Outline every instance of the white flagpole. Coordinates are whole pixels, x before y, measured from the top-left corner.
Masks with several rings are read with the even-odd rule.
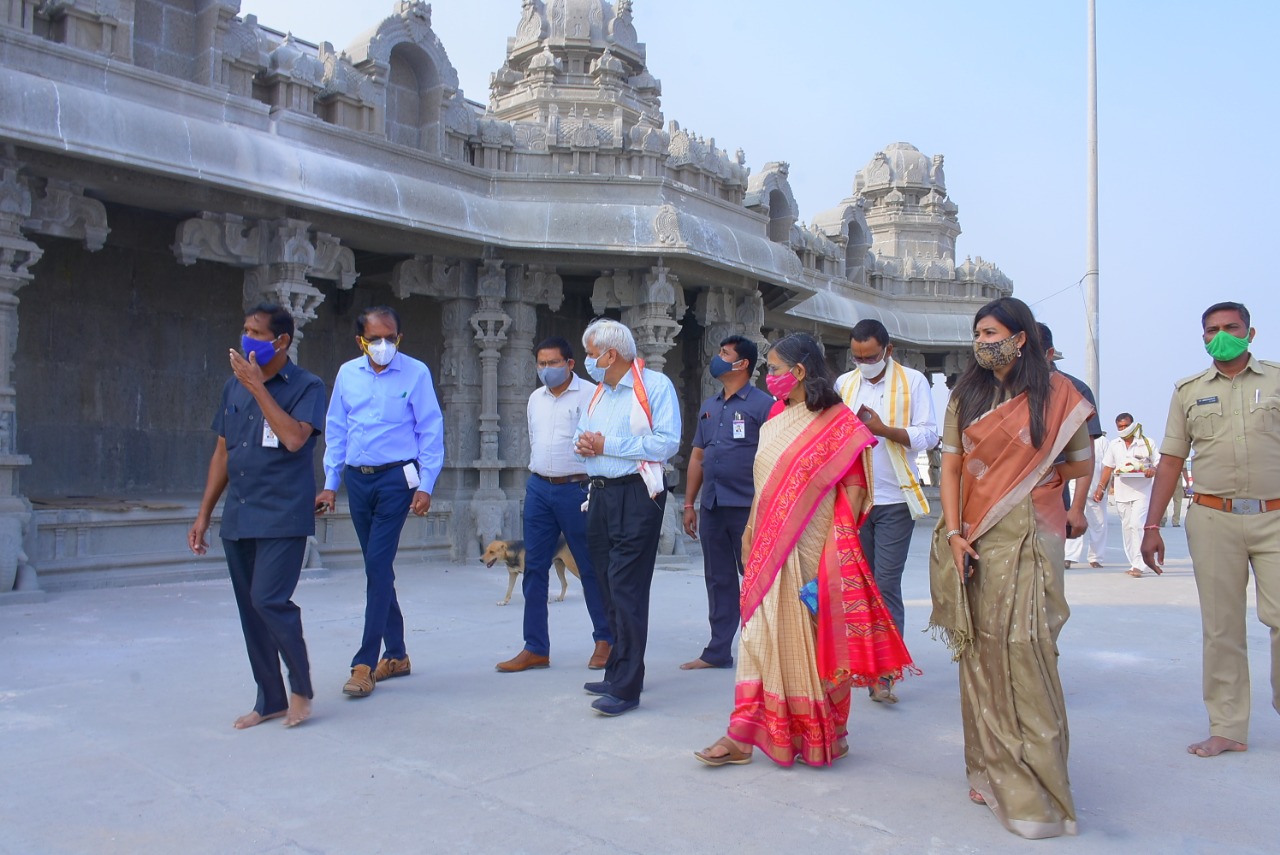
[[[1086,236],[1087,252],[1084,291],[1087,331],[1085,366],[1085,379],[1101,405],[1099,362],[1100,348],[1100,330],[1098,306],[1099,272],[1098,241],[1098,143],[1097,120],[1097,73],[1095,0],[1087,0],[1088,13],[1087,106],[1087,219]]]

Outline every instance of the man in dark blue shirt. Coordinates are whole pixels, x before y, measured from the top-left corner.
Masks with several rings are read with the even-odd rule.
[[[301,572],[308,537],[314,534],[315,481],[312,459],[318,428],[325,414],[325,388],[321,379],[290,362],[288,351],[295,331],[291,313],[277,305],[263,303],[245,315],[241,352],[229,351],[233,377],[226,382],[212,428],[218,435],[199,512],[188,534],[188,545],[196,555],[208,552],[206,536],[218,499],[227,492],[220,530],[252,671],[259,690],[253,710],[235,720],[234,727],[241,730],[283,715],[287,727],[297,726],[310,715],[312,690],[300,609],[291,600]],[[286,696],[280,665],[281,657],[289,671],[290,692]]]
[[[699,518],[693,502],[701,495],[701,534],[711,639],[699,657],[680,666],[684,670],[730,667],[733,663],[732,644],[740,620],[739,599],[739,577],[743,570],[741,542],[754,495],[753,466],[761,428],[775,400],[750,382],[759,356],[756,344],[745,337],[734,335],[721,340],[719,354],[711,360],[710,374],[725,386],[721,392],[703,403],[694,436],[683,515],[683,526],[690,538],[699,538]]]

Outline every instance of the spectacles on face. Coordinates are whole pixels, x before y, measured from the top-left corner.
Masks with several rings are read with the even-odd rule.
[[[360,336],[366,346],[372,346],[378,343],[383,342],[395,345],[401,339],[399,334],[386,335],[388,336],[374,337]]]
[[[883,361],[887,353],[887,346],[877,354],[869,357],[860,356],[851,353],[852,360],[858,364],[874,364]]]

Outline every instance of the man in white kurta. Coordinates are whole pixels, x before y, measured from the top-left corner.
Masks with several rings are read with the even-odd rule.
[[[1066,540],[1065,556],[1067,569],[1077,563],[1085,563],[1087,543],[1087,559],[1090,567],[1101,568],[1106,549],[1107,514],[1105,501],[1095,500],[1091,495],[1086,503],[1085,514],[1088,527],[1086,534],[1080,537]],[[1104,434],[1094,439],[1094,470],[1089,484],[1097,484],[1101,482],[1104,456],[1109,445],[1109,441]],[[1071,495],[1074,500],[1076,482],[1070,484]]]
[[[1130,567],[1126,572],[1133,577],[1142,577],[1144,564],[1141,553],[1141,544],[1155,470],[1159,456],[1152,444],[1143,434],[1140,424],[1135,422],[1130,414],[1122,413],[1115,419],[1119,437],[1109,443],[1103,459],[1103,471],[1092,499],[1101,502],[1106,485],[1114,478],[1114,497],[1122,525],[1124,548]]]

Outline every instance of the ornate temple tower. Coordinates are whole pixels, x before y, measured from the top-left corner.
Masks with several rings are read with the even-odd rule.
[[[620,0],[615,4],[599,0],[524,0],[521,19],[514,37],[508,40],[508,59],[491,77],[490,115],[504,121],[546,124],[554,132],[556,124],[570,119],[614,134],[619,139],[644,116],[652,127],[661,127],[660,82],[647,72],[644,45],[638,42],[632,19],[632,0]]]

